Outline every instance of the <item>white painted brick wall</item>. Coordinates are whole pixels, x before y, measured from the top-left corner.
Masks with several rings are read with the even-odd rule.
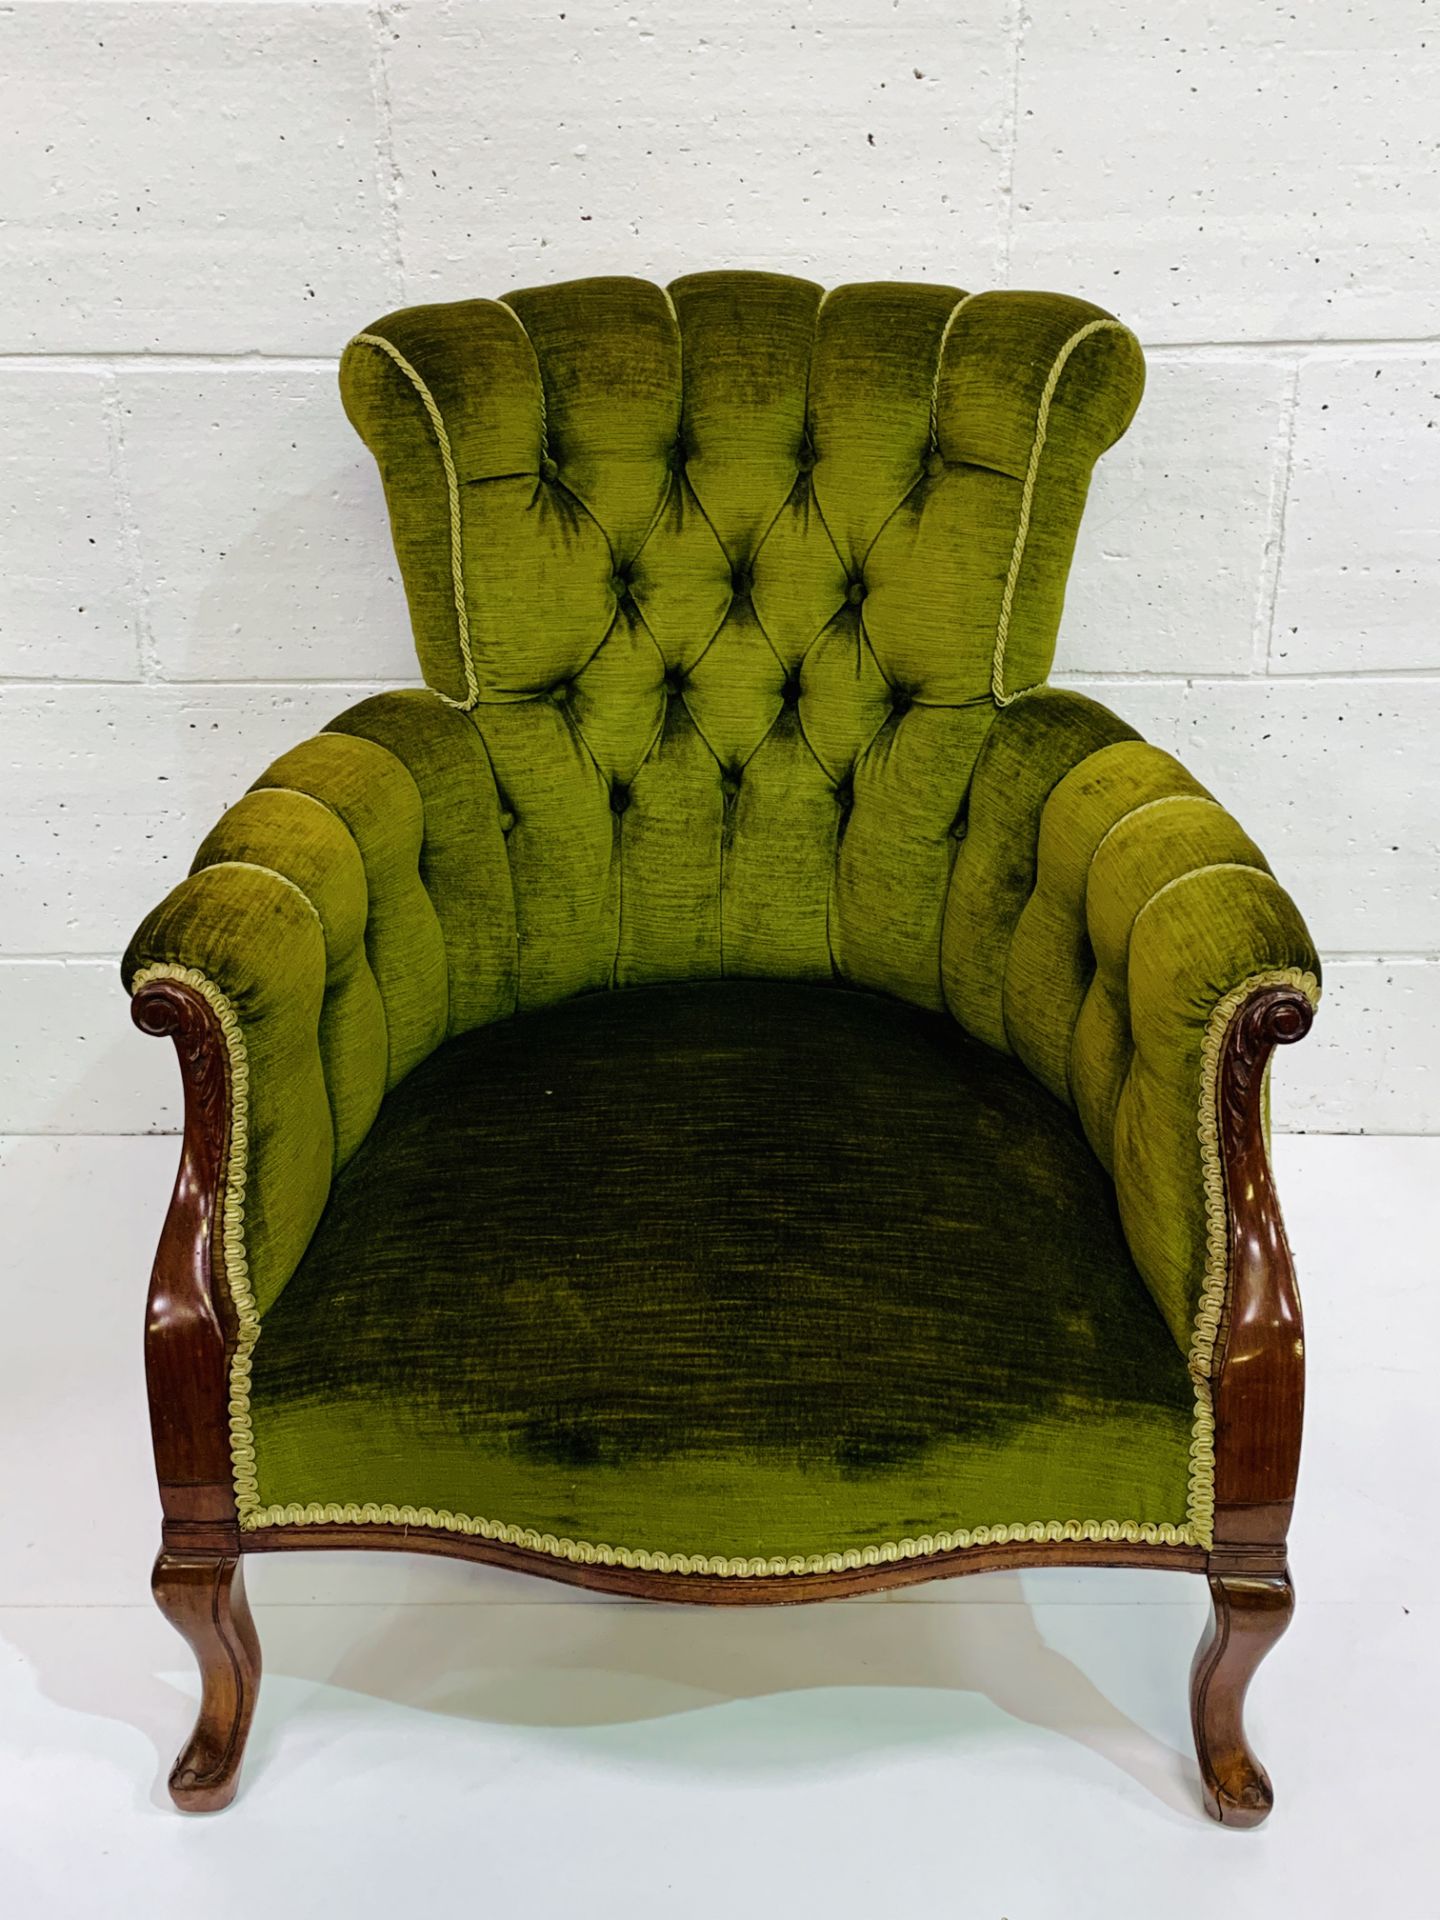
[[[1315,1035],[1277,1073],[1279,1124],[1333,1130],[1440,1131],[1440,379],[1433,273],[1440,45],[1426,0],[1054,4],[768,0],[563,0],[542,10],[526,0],[11,1],[0,13],[0,419],[0,818],[0,1131],[169,1129],[178,1118],[172,1061],[129,1028],[114,962],[137,918],[182,870],[211,819],[275,754],[371,687],[415,678],[379,486],[337,403],[334,362],[351,331],[401,301],[458,297],[582,273],[754,264],[822,279],[904,276],[1079,291],[1134,323],[1150,351],[1150,389],[1135,428],[1097,475],[1056,668],[1178,753],[1241,815],[1303,904],[1327,955],[1328,999]]]
[[[1310,360],[1302,367],[1287,515],[1286,563],[1277,599],[1268,662],[1274,674],[1340,674],[1357,671],[1440,672],[1440,354],[1382,347]]]
[[[1266,617],[1273,574],[1269,561],[1286,470],[1293,369],[1276,355],[1160,350],[1150,355],[1144,400],[1127,435],[1096,469],[1071,575],[1058,665],[1072,672],[1163,674],[1249,674],[1256,663],[1258,624]]]
[[[754,263],[834,281],[902,275],[994,285],[1003,274],[1014,63],[1013,0],[910,0],[779,6],[760,0],[591,0],[542,6],[527,0],[390,9],[389,85],[407,299],[435,299],[623,266],[664,280],[703,265]]]
[[[65,954],[119,955],[142,915],[187,872],[193,853],[208,827],[286,747],[321,729],[338,711],[374,690],[371,684],[177,686],[156,682],[98,687],[16,685],[0,689],[0,732],[11,748],[0,767],[0,817],[6,821],[7,855],[3,874],[5,933],[10,951],[35,956],[59,947]]]
[[[131,363],[118,374],[120,431],[146,611],[146,655],[161,678],[191,681],[317,681],[366,676],[409,681],[417,673],[408,616],[381,490],[340,404],[335,365],[237,363],[196,370],[171,364],[157,368]]]
[[[7,108],[0,125],[0,352],[333,352],[337,316],[384,305],[399,286],[371,11],[365,4],[249,4],[244,0],[114,0],[53,5],[21,0],[0,17],[0,70],[5,76]]]
[[[1187,0],[1048,0],[1023,27],[1013,179],[1016,209],[1010,258],[1016,285],[1068,284],[1124,314],[1146,340],[1181,341],[1394,337],[1434,332],[1433,238],[1440,42],[1429,0],[1244,0],[1244,5]]]
[[[139,670],[138,610],[127,557],[127,525],[115,473],[114,379],[110,372],[50,369],[40,359],[28,366],[0,369],[0,573],[0,674],[6,678],[133,679]]]

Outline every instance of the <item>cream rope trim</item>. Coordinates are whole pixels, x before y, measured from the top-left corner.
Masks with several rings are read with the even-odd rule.
[[[1023,487],[1016,536],[1003,593],[996,633],[992,669],[992,693],[996,706],[1007,706],[1030,688],[1008,695],[1004,692],[1004,662],[1014,596],[1028,536],[1033,500],[1040,462],[1048,431],[1048,415],[1061,376],[1072,353],[1090,336],[1105,330],[1128,332],[1122,323],[1112,318],[1098,318],[1081,327],[1063,343],[1048,373],[1037,408],[1035,432]]]
[[[251,788],[251,792],[278,793],[300,798],[317,806],[331,819],[340,818],[335,809],[312,793],[302,789],[277,784],[259,788]],[[335,731],[327,728],[319,731],[313,738],[333,737],[348,740],[363,737]]]
[[[376,334],[361,332],[350,344],[364,343],[385,352],[413,385],[431,422],[445,474],[449,504],[452,580],[459,642],[467,690],[464,701],[432,688],[446,704],[467,712],[478,703],[479,689],[472,658],[464,578],[459,485],[449,438],[440,409],[420,373],[390,341]]]
[[[189,877],[198,878],[200,874],[224,868],[255,872],[277,881],[299,896],[312,916],[323,929],[323,921],[318,909],[311,898],[297,882],[275,869],[258,862],[228,858],[208,863],[205,867],[194,869]],[[288,789],[261,789],[258,791],[293,791]]]
[[[1198,802],[1224,811],[1222,805],[1211,796],[1200,792],[1177,792],[1156,796],[1136,804],[1113,821],[1097,843],[1090,862],[1090,871],[1113,835],[1138,816],[1156,808],[1167,806],[1182,801]],[[1127,741],[1116,744],[1132,744]]]
[[[229,1059],[231,1096],[230,1124],[224,1172],[220,1188],[221,1229],[219,1237],[222,1272],[237,1322],[237,1338],[230,1364],[229,1428],[233,1486],[241,1526],[254,1525],[250,1517],[259,1507],[255,1449],[250,1406],[251,1355],[260,1332],[260,1315],[250,1283],[244,1235],[244,1207],[248,1160],[248,1063],[243,1031],[231,1004],[223,991],[198,969],[170,963],[158,963],[145,966],[132,980],[131,996],[154,979],[171,979],[194,989],[209,1003],[219,1023]]]
[[[1198,1120],[1206,1221],[1206,1263],[1188,1362],[1196,1394],[1186,1532],[1208,1550],[1213,1544],[1215,1461],[1215,1431],[1211,1377],[1217,1339],[1229,1284],[1229,1210],[1220,1145],[1219,1114],[1219,1076],[1225,1041],[1232,1023],[1249,997],[1268,987],[1291,986],[1303,993],[1314,1007],[1319,1002],[1319,985],[1314,973],[1288,967],[1262,972],[1248,978],[1219,1001],[1208,1020],[1202,1044],[1201,1085]]]
[[[1228,860],[1211,862],[1190,868],[1176,875],[1155,890],[1146,900],[1136,914],[1131,927],[1132,942],[1140,923],[1149,912],[1172,891],[1195,879],[1223,872],[1248,873],[1267,880],[1273,880],[1273,875],[1268,867],[1241,860]]]
[[[938,449],[938,419],[939,391],[945,356],[953,326],[961,312],[978,294],[973,292],[964,294],[952,307],[947,317],[938,346],[934,376],[932,382],[929,417],[929,447],[933,450]]]

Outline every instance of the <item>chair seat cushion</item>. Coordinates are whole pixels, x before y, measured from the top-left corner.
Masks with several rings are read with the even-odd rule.
[[[1012,1060],[967,1038],[950,1019],[890,999],[825,985],[723,981],[590,995],[451,1038],[388,1096],[366,1141],[340,1174],[305,1257],[261,1322],[250,1394],[263,1525],[327,1518],[425,1520],[576,1557],[753,1573],[790,1565],[849,1565],[1076,1522],[1164,1540],[1184,1524],[1194,1397],[1185,1362],[1127,1252],[1109,1180],[1069,1112]]]

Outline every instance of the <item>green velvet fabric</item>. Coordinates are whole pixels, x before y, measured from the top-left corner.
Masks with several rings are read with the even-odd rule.
[[[943,1525],[1179,1516],[1173,1391],[1207,1270],[1200,1108],[1206,1033],[1217,1005],[1257,972],[1319,969],[1305,924],[1249,837],[1183,769],[1096,703],[1044,687],[1091,466],[1129,422],[1144,376],[1134,337],[1095,307],[1056,295],[870,283],[831,290],[765,273],[701,273],[673,284],[604,279],[394,313],[356,337],[341,361],[342,400],[379,465],[427,688],[366,699],[277,761],[206,836],[192,871],[139,927],[123,965],[197,968],[232,1004],[247,1055],[244,1251],[265,1327],[256,1372],[264,1499],[448,1504],[542,1529],[568,1512],[555,1458],[523,1439],[571,1416],[542,1398],[537,1355],[574,1402],[592,1534],[707,1553],[760,1535],[800,1551]],[[609,1037],[631,1065],[591,1066],[566,1136],[526,1067]],[[753,1136],[751,1187],[716,1186],[696,1094],[710,1074],[726,1140]],[[550,1230],[564,1220],[616,1369],[609,1400]],[[647,1104],[698,1131],[682,1156],[630,1111],[627,1074],[643,1054]],[[635,1038],[658,1005],[701,1008],[709,1041],[691,1063],[677,1034]],[[515,1309],[488,1350],[473,1318],[502,1284]],[[600,991],[716,982],[713,999],[620,994],[603,1014]],[[704,1364],[726,1383],[709,1416],[679,1406]],[[784,1004],[794,1021],[746,1052],[751,1014]],[[854,1398],[886,1350],[885,1393]],[[775,1368],[805,1391],[768,1406]],[[845,1122],[831,1152],[819,1088]],[[735,1298],[733,1329],[698,1303]],[[588,1134],[603,1116],[626,1154]],[[647,1285],[654,1328],[634,1330]],[[447,1358],[438,1327],[466,1334]]]
[[[741,1557],[805,1554],[1024,1520],[1184,1521],[1193,1394],[1185,1365],[1127,1251],[1111,1187],[1070,1113],[1017,1064],[969,1039],[946,1017],[838,987],[729,981],[585,997],[448,1041],[390,1097],[364,1145],[341,1174],[306,1256],[265,1319],[253,1357],[252,1410],[262,1504],[373,1502],[432,1507],[613,1545]]]
[[[143,966],[196,967],[226,995],[238,1014],[250,1071],[245,1226],[251,1284],[261,1308],[283,1287],[320,1215],[335,1171],[345,1164],[371,1126],[384,1095],[450,1032],[508,1012],[514,1005],[515,946],[513,899],[489,763],[471,727],[423,691],[378,695],[338,717],[330,730],[282,755],[204,838],[190,873],[136,931],[122,965],[127,988]]]
[[[1227,994],[1257,974],[1290,971],[1320,976],[1320,961],[1300,913],[1239,825],[1172,757],[1140,741],[1126,724],[1079,694],[1041,688],[1003,709],[988,737],[972,785],[968,822],[947,903],[941,961],[948,1003],[959,1022],[990,1045],[1015,1052],[1051,1091],[1074,1107],[1100,1163],[1112,1173],[1131,1249],[1180,1346],[1188,1348],[1206,1268],[1207,1222],[1199,1120],[1203,1046],[1211,1015]]]
[[[421,689],[373,696],[334,718],[326,731],[373,742],[405,767],[420,801],[421,828],[414,860],[415,872],[438,922],[446,977],[447,1032],[457,1033],[512,1012],[515,1005],[517,966],[514,896],[499,805],[489,761],[472,727]]]

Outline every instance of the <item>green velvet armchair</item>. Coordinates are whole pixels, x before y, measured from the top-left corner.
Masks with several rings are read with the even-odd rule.
[[[987,1568],[1081,1563],[1187,1569],[1209,1576],[1215,1622],[1191,1678],[1196,1740],[1210,1813],[1253,1825],[1272,1798],[1241,1723],[1248,1676],[1290,1617],[1286,1537],[1298,1459],[1303,1366],[1298,1299],[1266,1161],[1265,1076],[1272,1048],[1307,1031],[1320,969],[1302,918],[1246,832],[1178,763],[1092,700],[1045,685],[1091,466],[1127,427],[1143,387],[1139,345],[1115,318],[1064,296],[711,272],[671,285],[606,278],[394,313],[355,337],[340,363],[344,407],[379,465],[426,688],[370,697],[279,758],[209,832],[187,876],[138,929],[123,965],[138,1025],[176,1039],[187,1096],[183,1158],[149,1296],[148,1375],[164,1523],[155,1594],[200,1659],[204,1702],[170,1785],[181,1807],[214,1809],[232,1797],[260,1670],[239,1568],[247,1553],[362,1546],[457,1554],[622,1593],[711,1602],[802,1602]]]

